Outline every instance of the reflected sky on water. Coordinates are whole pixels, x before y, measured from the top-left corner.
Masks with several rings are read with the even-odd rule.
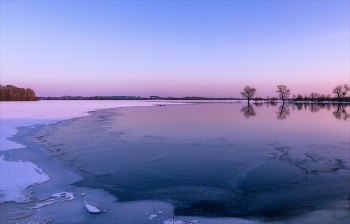
[[[226,138],[235,141],[276,141],[287,142],[291,144],[300,144],[319,142],[319,143],[349,141],[349,123],[347,110],[350,110],[348,104],[261,104],[215,103],[216,104],[205,103],[201,103],[194,105],[169,105],[165,107],[153,107],[143,108],[141,112],[134,108],[126,108],[122,110],[128,113],[118,125],[125,126],[131,131],[133,136],[154,135],[174,138],[179,139],[205,139]]]

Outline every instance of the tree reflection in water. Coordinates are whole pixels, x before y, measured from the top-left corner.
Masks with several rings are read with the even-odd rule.
[[[248,106],[243,106],[241,110],[242,113],[243,111],[245,118],[250,118],[248,117],[255,116],[256,114],[256,113],[253,106],[250,104],[246,105]]]
[[[277,102],[272,102],[268,104],[272,105],[270,106],[277,106]]]
[[[336,119],[341,120],[347,121],[350,116],[345,109],[345,107],[349,106],[350,105],[338,104],[337,108],[333,113],[333,115]]]
[[[347,107],[350,107],[350,104],[320,103],[286,103],[280,105],[277,112],[276,111],[277,116],[277,120],[278,119],[282,120],[287,118],[290,113],[290,109],[291,107],[293,111],[297,110],[299,111],[303,109],[308,110],[312,113],[316,113],[322,110],[322,109],[326,109],[328,111],[334,110],[332,113],[335,118],[339,120],[343,120],[346,121],[350,119],[350,115],[347,111]],[[241,112],[243,112],[245,117],[248,118],[256,115],[256,113],[255,109],[252,104],[249,104],[247,106],[243,106],[241,110]],[[268,107],[271,106],[277,106],[277,102],[264,103],[266,104],[255,102],[254,104],[256,108],[265,105]]]
[[[263,106],[263,103],[259,102],[255,102],[254,104],[256,107],[260,107]]]
[[[281,120],[286,118],[290,113],[290,111],[287,104],[283,103],[284,104],[280,105],[279,110],[276,112],[277,116],[278,114],[277,119],[281,119]]]

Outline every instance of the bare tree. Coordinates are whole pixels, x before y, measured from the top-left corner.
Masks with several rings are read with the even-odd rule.
[[[290,95],[290,89],[286,89],[288,88],[284,85],[278,85],[277,87],[276,94],[277,92],[279,96],[283,101],[284,104],[286,98]]]
[[[251,86],[246,86],[242,92],[241,93],[242,97],[244,97],[248,99],[248,103],[249,105],[249,101],[252,99],[256,92],[256,89],[254,88],[249,87]]]
[[[333,90],[333,94],[334,92],[337,96],[339,102],[340,100],[340,102],[344,99],[347,94],[347,93],[350,89],[350,88],[349,84],[343,84],[345,85],[340,85],[336,86]]]

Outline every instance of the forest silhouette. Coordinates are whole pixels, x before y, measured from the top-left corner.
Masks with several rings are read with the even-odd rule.
[[[33,90],[29,88],[19,88],[15,86],[11,85],[7,85],[5,86],[0,84],[0,101],[37,101],[38,99],[35,94],[34,90]]]

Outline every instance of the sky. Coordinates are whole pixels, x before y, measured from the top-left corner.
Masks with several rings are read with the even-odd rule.
[[[256,97],[276,96],[276,85],[284,84],[291,90],[291,94],[309,94],[313,92],[324,94],[332,94],[332,89],[339,84],[350,83],[350,0],[328,1],[323,0],[305,1],[294,0],[270,1],[183,1],[120,1],[116,0],[96,1],[80,0],[28,1],[0,0],[0,84],[34,89],[37,96],[61,96],[65,95],[80,96],[119,96],[123,95],[147,97],[151,95],[170,96],[240,97],[240,93],[246,85],[257,88]]]

